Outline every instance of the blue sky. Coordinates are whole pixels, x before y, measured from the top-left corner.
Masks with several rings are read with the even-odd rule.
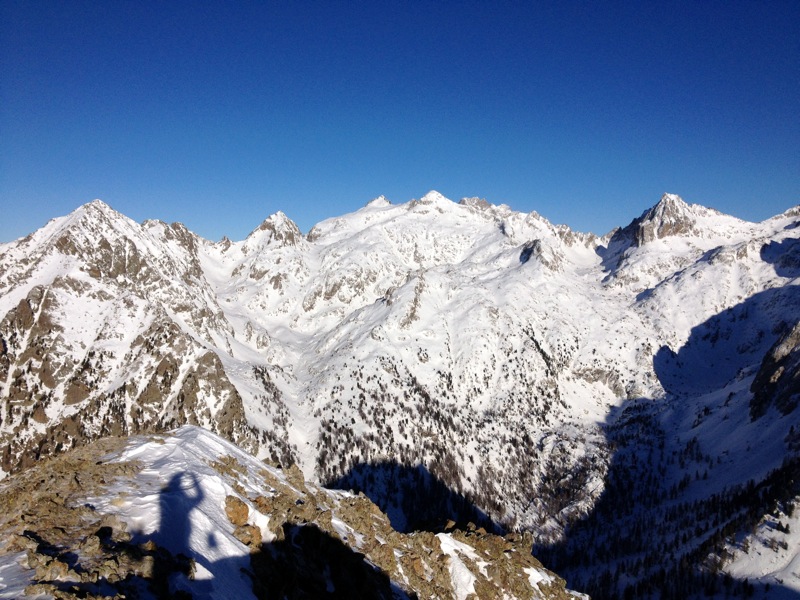
[[[179,221],[204,237],[242,239],[270,214],[281,209],[305,231],[321,219],[353,211],[380,194],[399,204],[435,189],[454,200],[475,195],[585,231],[601,233],[628,222],[668,192],[743,218],[760,221],[800,202],[800,2],[400,2],[279,2],[13,1],[0,1],[0,242],[17,238],[97,197],[138,221],[150,218]]]

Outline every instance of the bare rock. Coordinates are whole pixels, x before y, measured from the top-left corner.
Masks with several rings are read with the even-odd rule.
[[[772,404],[784,415],[788,414],[794,410],[800,402],[800,322],[784,334],[770,349],[764,358],[757,374],[751,386],[753,394],[750,405],[750,413],[753,421],[764,414]]]
[[[250,548],[251,551],[257,551],[261,548],[262,540],[262,534],[260,529],[253,525],[248,524],[239,526],[235,529],[233,534],[235,538]]]
[[[226,496],[225,505],[225,511],[229,520],[233,525],[242,526],[246,524],[248,519],[249,511],[247,504],[239,498],[234,496]]]

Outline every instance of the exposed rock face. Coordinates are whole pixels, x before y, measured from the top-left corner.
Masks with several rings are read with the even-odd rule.
[[[0,279],[0,294],[18,295],[19,301],[0,319],[0,380],[5,387],[0,412],[0,448],[3,472],[12,472],[40,458],[102,436],[161,430],[187,423],[203,424],[256,451],[261,436],[246,421],[242,398],[229,379],[217,353],[207,350],[216,337],[233,334],[203,276],[198,248],[202,241],[180,224],[167,225],[153,220],[138,226],[98,200],[83,207],[44,234],[23,239],[3,259],[14,260],[16,269]],[[53,269],[55,277],[36,278],[40,269]]]
[[[795,410],[800,402],[800,322],[788,331],[777,341],[764,358],[760,368],[751,386],[753,394],[750,405],[751,418],[755,419],[763,415],[772,405],[785,415]]]
[[[614,234],[618,240],[628,239],[636,246],[643,246],[656,240],[671,237],[689,237],[704,234],[704,228],[701,223],[709,218],[724,216],[714,210],[697,205],[691,205],[675,194],[664,194],[657,204],[644,212],[641,216],[635,219],[625,228],[617,230]]]
[[[529,535],[494,536],[479,529],[406,535],[393,531],[386,516],[366,497],[327,491],[306,483],[296,468],[287,471],[266,467],[208,432],[186,426],[173,436],[103,440],[40,463],[0,484],[0,566],[20,560],[30,581],[25,595],[50,594],[59,598],[190,597],[202,590],[218,598],[227,575],[238,572],[236,560],[247,565],[246,587],[255,598],[361,597],[366,598],[454,598],[469,597],[482,599],[513,598],[565,599],[578,597],[564,588],[564,582],[541,566],[530,554],[532,539]],[[160,490],[160,537],[136,531],[123,507],[148,501],[147,479],[153,477],[153,459],[167,472],[174,464],[153,457],[160,452],[162,456],[184,456],[176,464],[192,472],[204,470],[197,478],[173,477]],[[213,562],[188,541],[207,537],[221,543],[231,535],[235,556]],[[191,535],[182,551],[168,543],[188,529]],[[135,454],[137,462],[123,459]]]
[[[635,229],[634,238],[639,247],[656,239],[673,236],[685,236],[692,235],[696,230],[696,221],[690,207],[680,197],[670,194],[665,194],[657,205],[644,213],[634,224]]]
[[[545,247],[541,240],[537,239],[523,245],[519,256],[520,263],[524,264],[533,259],[537,262],[543,265],[552,271],[560,271],[563,256],[558,252],[549,247]]]
[[[251,233],[248,239],[258,239],[257,243],[268,244],[273,241],[280,245],[296,245],[303,239],[303,235],[295,223],[290,220],[284,213],[279,212],[265,220],[255,231]]]

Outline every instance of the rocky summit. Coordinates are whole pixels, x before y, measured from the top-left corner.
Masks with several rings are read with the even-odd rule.
[[[180,224],[133,221],[96,200],[14,242],[0,244],[0,467],[5,475],[25,472],[45,459],[103,438],[164,433],[184,425],[201,426],[273,465],[296,466],[315,486],[359,492],[380,507],[395,532],[439,536],[452,521],[459,531],[528,535],[536,557],[566,579],[568,587],[599,598],[696,597],[800,593],[795,537],[800,457],[798,326],[800,307],[800,207],[755,224],[667,194],[631,222],[601,236],[550,223],[545,217],[472,197],[456,202],[432,192],[400,205],[379,197],[353,213],[322,221],[304,235],[283,212],[267,218],[243,240],[206,241]]]
[[[186,426],[167,434],[105,439],[41,462],[0,485],[0,597],[73,598],[409,598],[536,598],[557,600],[582,597],[565,590],[564,581],[546,569],[530,555],[531,534],[498,536],[473,525],[436,534],[425,532],[402,534],[392,529],[388,517],[363,495],[327,490],[307,482],[296,466],[285,470],[266,465],[221,438],[196,426]]]

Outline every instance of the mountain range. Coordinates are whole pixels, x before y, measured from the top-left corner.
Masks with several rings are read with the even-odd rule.
[[[778,598],[800,594],[800,571],[792,519],[800,491],[798,405],[800,398],[800,206],[760,223],[746,222],[668,194],[629,224],[600,237],[471,197],[456,203],[434,192],[398,206],[378,197],[356,212],[321,222],[304,235],[284,213],[272,214],[242,241],[203,239],[179,224],[132,221],[97,200],[0,249],[0,465],[7,475],[22,471],[45,458],[103,437],[165,432],[184,425],[201,426],[275,466],[295,465],[316,485],[362,492],[378,505],[398,532],[441,532],[447,522],[474,523],[496,533],[529,532],[535,555],[576,589],[597,598],[745,594],[761,589]]]

